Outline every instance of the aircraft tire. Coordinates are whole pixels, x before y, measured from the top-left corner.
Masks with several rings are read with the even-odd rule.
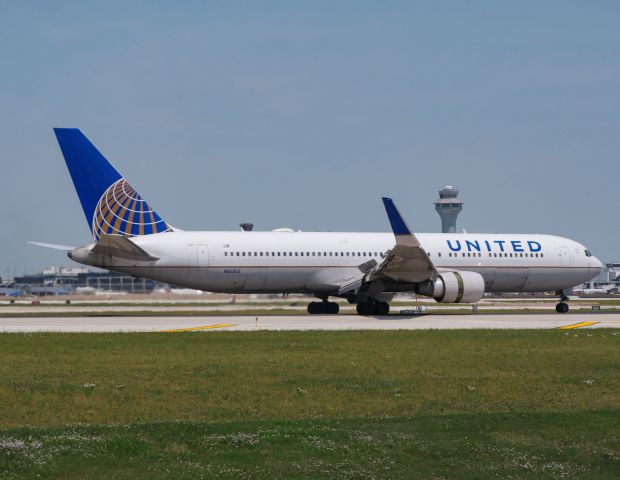
[[[386,302],[378,302],[375,309],[377,315],[388,315],[390,310],[390,305]]]
[[[320,308],[320,303],[318,302],[312,302],[308,304],[307,310],[309,314],[316,314],[321,313]]]
[[[339,306],[337,303],[333,302],[329,302],[326,306],[326,313],[333,314],[338,314],[339,310]]]
[[[556,312],[559,313],[567,313],[569,310],[569,306],[568,304],[564,302],[561,302],[556,305]]]
[[[360,302],[359,304],[358,302],[356,309],[359,315],[375,315],[376,313],[376,304],[373,302]]]

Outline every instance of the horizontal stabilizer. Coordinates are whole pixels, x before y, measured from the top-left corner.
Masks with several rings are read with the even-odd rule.
[[[28,241],[29,244],[42,247],[52,249],[64,251],[69,251],[73,249],[75,247],[70,246],[54,244],[41,242],[36,242]]]
[[[151,261],[158,260],[158,258],[152,256],[140,247],[131,241],[129,238],[117,235],[109,235],[103,234],[100,239],[91,250],[91,253],[111,256],[129,260],[144,261]]]

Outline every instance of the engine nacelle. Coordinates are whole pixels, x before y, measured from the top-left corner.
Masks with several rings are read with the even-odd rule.
[[[418,293],[432,297],[438,302],[443,303],[474,303],[480,300],[484,294],[484,279],[480,274],[473,272],[455,272],[446,272],[441,274],[433,280],[430,280],[420,285]]]

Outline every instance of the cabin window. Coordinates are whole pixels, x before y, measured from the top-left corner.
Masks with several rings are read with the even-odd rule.
[[[228,254],[228,252],[225,252],[225,256],[229,255]]]
[[[539,255],[542,257],[545,255],[542,253]]]
[[[236,252],[236,256],[240,256],[240,253],[238,252]]]

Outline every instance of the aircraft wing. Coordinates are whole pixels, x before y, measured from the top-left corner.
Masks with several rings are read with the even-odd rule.
[[[437,270],[415,235],[410,231],[395,205],[392,199],[383,197],[383,202],[393,231],[395,236],[396,244],[387,254],[384,260],[372,274],[370,279],[385,276],[397,282],[416,283],[432,278],[437,274]]]
[[[369,261],[359,266],[360,273],[345,282],[340,288],[338,293],[341,295],[355,292],[356,294],[380,289],[383,282],[381,280],[386,278],[397,283],[418,283],[433,278],[438,275],[437,270],[415,235],[410,231],[391,198],[384,197],[383,201],[396,241],[395,246],[387,252],[383,261],[379,264],[371,265]]]

